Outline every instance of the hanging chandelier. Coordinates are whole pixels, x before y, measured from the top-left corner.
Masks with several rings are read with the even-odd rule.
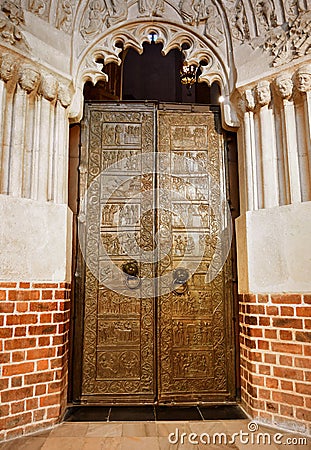
[[[189,65],[186,61],[184,61],[180,70],[180,79],[181,83],[189,87],[195,83],[196,82],[198,66],[193,64]]]

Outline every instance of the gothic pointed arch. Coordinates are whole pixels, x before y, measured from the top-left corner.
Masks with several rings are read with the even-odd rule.
[[[76,94],[71,111],[73,120],[79,119],[83,102],[82,93],[83,86],[86,81],[92,81],[94,85],[98,80],[106,78],[102,65],[96,61],[101,60],[106,64],[112,62],[121,65],[120,53],[122,49],[133,48],[139,53],[143,53],[143,43],[148,41],[148,35],[152,32],[156,33],[158,37],[157,41],[163,45],[162,53],[165,55],[174,48],[182,49],[183,44],[187,44],[187,50],[183,50],[188,63],[197,65],[204,61],[199,81],[210,84],[216,81],[220,84],[224,98],[225,122],[230,126],[236,126],[236,119],[234,114],[229,108],[229,97],[236,83],[236,72],[233,57],[233,46],[226,13],[221,5],[202,3],[200,10],[196,10],[185,2],[130,2],[122,9],[119,2],[120,13],[112,16],[114,9],[108,7],[108,3],[98,0],[91,0],[86,4],[81,2],[76,15],[75,29],[79,29],[79,34],[74,41],[73,52],[76,58],[73,70]],[[127,9],[127,16],[123,13]]]

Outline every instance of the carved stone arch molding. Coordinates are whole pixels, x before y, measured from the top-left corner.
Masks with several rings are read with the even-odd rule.
[[[91,81],[94,85],[100,80],[107,80],[107,76],[103,70],[103,64],[96,62],[102,59],[106,64],[113,62],[119,65],[123,62],[120,57],[121,49],[134,48],[140,55],[143,51],[143,42],[149,42],[148,33],[155,32],[158,36],[157,42],[163,45],[162,53],[166,55],[170,50],[177,48],[181,50],[182,44],[186,43],[188,47],[185,51],[186,61],[191,64],[198,64],[203,60],[202,72],[199,78],[199,82],[206,82],[210,85],[216,81],[220,84],[221,93],[224,98],[222,105],[224,126],[234,128],[238,126],[237,116],[230,102],[229,98],[235,87],[236,79],[236,72],[233,59],[233,50],[230,33],[225,12],[218,5],[217,14],[221,17],[218,29],[219,36],[214,29],[210,32],[206,30],[206,21],[202,24],[185,23],[180,14],[179,2],[162,2],[167,10],[169,7],[172,11],[168,18],[154,16],[150,13],[148,17],[140,14],[138,9],[140,2],[128,2],[128,20],[121,19],[119,23],[104,27],[100,33],[94,31],[94,39],[82,32],[86,8],[85,3],[77,13],[74,27],[75,31],[73,42],[74,65],[73,70],[73,75],[75,94],[70,110],[71,122],[80,122],[83,112],[83,87],[86,81]],[[216,3],[211,6],[216,8]]]

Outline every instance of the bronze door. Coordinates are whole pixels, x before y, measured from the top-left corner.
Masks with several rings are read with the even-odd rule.
[[[226,173],[224,153],[224,140],[218,111],[206,107],[196,110],[190,106],[176,110],[173,105],[158,106],[152,103],[123,104],[91,103],[86,105],[82,133],[80,180],[81,201],[79,219],[80,262],[82,278],[79,300],[83,306],[80,400],[105,404],[176,403],[221,402],[235,399],[235,386],[232,276],[230,251],[230,217],[226,205]]]

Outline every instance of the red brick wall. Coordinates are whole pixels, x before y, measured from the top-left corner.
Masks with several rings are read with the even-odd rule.
[[[242,399],[244,406],[251,416],[261,421],[304,432],[311,432],[311,299],[311,295],[293,295],[286,294],[282,295],[240,295],[240,321],[241,333],[240,337],[241,349],[241,379]]]
[[[70,304],[69,295],[69,285],[65,283],[21,283],[0,283],[0,362],[1,366],[0,389],[0,439],[9,439],[23,434],[30,433],[57,422],[66,405],[68,341]]]

